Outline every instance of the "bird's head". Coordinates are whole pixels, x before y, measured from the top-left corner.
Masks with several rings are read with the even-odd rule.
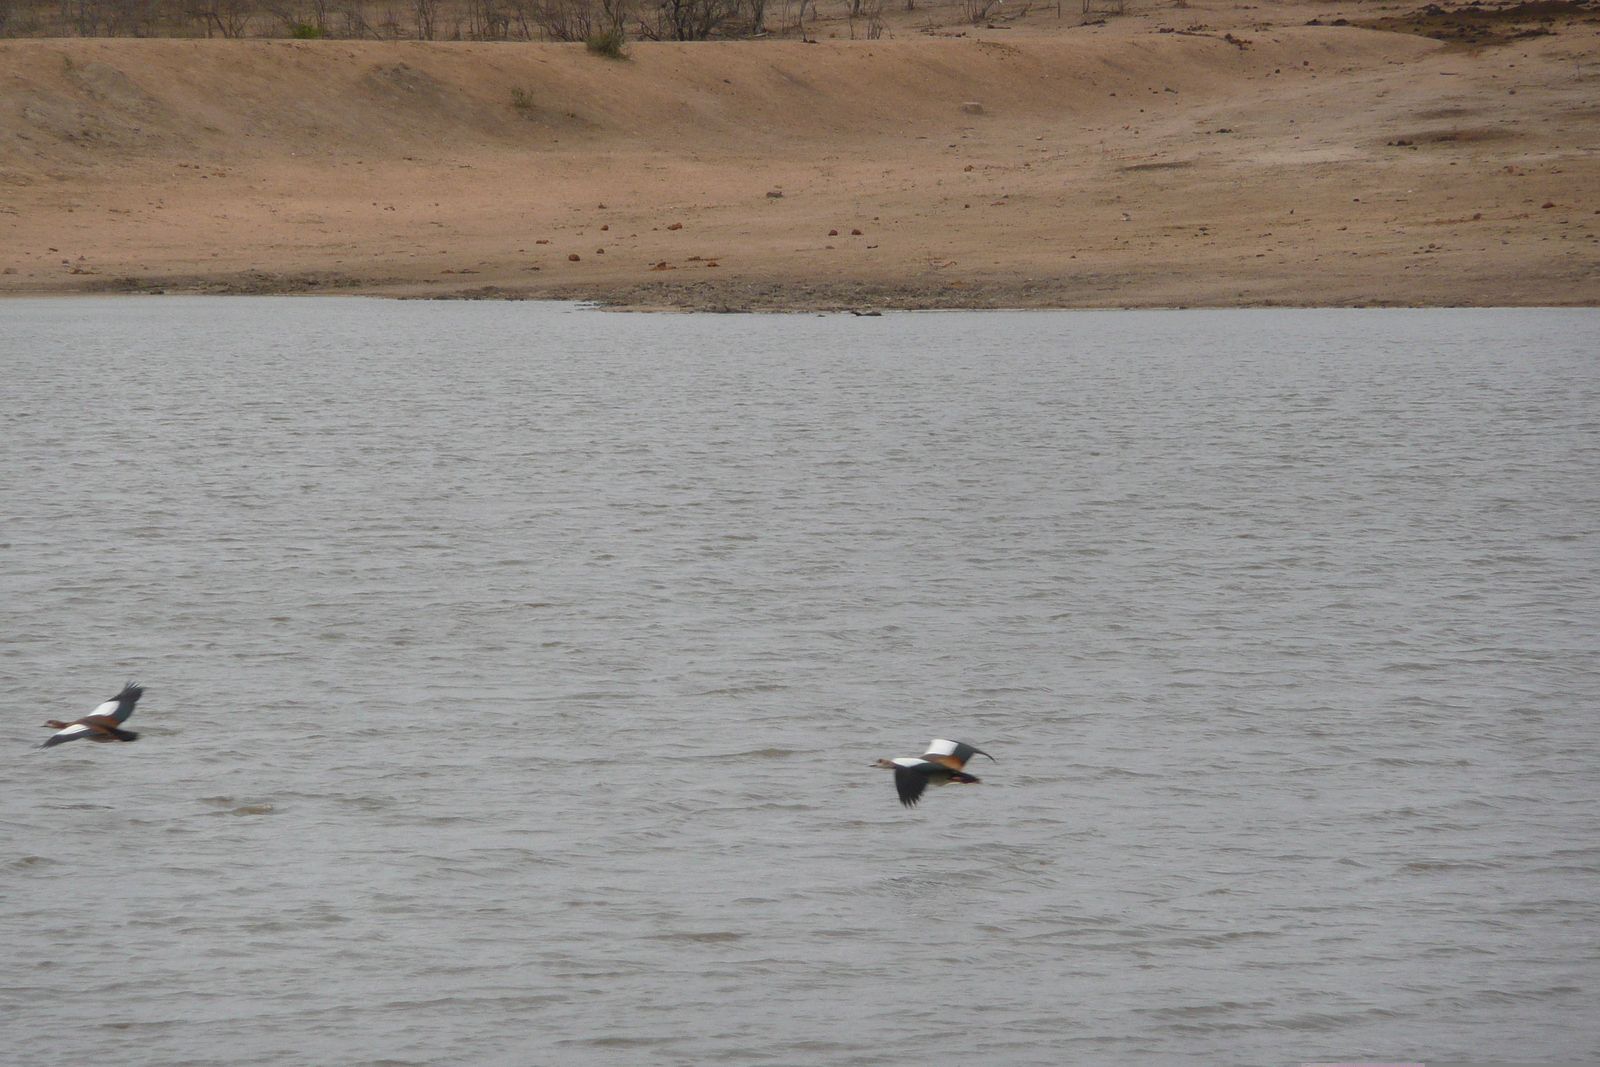
[[[43,725],[47,728],[57,729],[57,730],[66,728],[69,724],[59,720],[47,720]]]
[[[893,770],[897,767],[890,759],[884,758],[880,758],[870,767],[889,769]]]

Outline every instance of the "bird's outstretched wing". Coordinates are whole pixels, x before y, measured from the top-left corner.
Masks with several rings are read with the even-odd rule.
[[[81,738],[90,733],[91,729],[89,725],[79,722],[66,725],[36,747],[42,748],[51,747],[63,743]]]
[[[961,770],[973,755],[980,754],[993,761],[993,756],[969,744],[935,737],[930,743],[922,758],[930,762],[938,763],[953,770]]]
[[[895,768],[895,783],[900,801],[907,808],[915,807],[926,790],[933,766],[927,762],[903,763],[898,762]]]
[[[119,724],[125,721],[133,713],[135,706],[144,692],[143,687],[129,681],[119,694],[95,708],[91,715],[108,717]]]

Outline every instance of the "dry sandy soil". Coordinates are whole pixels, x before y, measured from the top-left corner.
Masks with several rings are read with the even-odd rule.
[[[903,14],[887,40],[850,40],[844,22],[813,24],[816,40],[634,45],[623,62],[564,44],[173,40],[0,40],[0,292],[181,291],[586,298],[632,307],[753,308],[1327,305],[1594,305],[1600,293],[1600,11],[1555,19],[1544,34],[1468,44],[1331,23],[1405,14],[1412,6],[1201,3],[1138,8],[1091,26],[1076,11],[1037,10],[989,28],[960,25],[954,8]]]

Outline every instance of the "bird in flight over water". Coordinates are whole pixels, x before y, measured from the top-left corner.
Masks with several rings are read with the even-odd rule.
[[[895,782],[900,801],[907,808],[916,806],[929,784],[942,785],[951,783],[976,784],[980,779],[963,771],[965,764],[974,754],[980,754],[994,761],[993,757],[972,745],[960,742],[936,738],[930,742],[928,749],[921,758],[905,757],[878,760],[871,766],[894,770]]]
[[[50,719],[44,725],[58,731],[37,747],[44,748],[79,739],[101,742],[119,741],[128,742],[137,740],[138,732],[121,729],[121,724],[127,720],[144,691],[143,687],[129,681],[119,694],[101,704],[89,715],[69,723]]]

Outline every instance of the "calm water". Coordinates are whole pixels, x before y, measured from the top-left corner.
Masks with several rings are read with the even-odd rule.
[[[563,306],[314,299],[103,299],[0,301],[0,768],[0,1042],[8,1065],[900,1065],[943,1055],[994,1064],[1285,1063],[1337,1057],[1569,1061],[1600,1055],[1600,662],[1600,313],[1590,310],[931,314],[876,317],[622,316]],[[938,790],[906,812],[874,758],[917,754],[935,734],[982,744],[982,785]],[[140,743],[33,750],[44,718],[82,715],[132,677],[150,689],[132,721]]]

